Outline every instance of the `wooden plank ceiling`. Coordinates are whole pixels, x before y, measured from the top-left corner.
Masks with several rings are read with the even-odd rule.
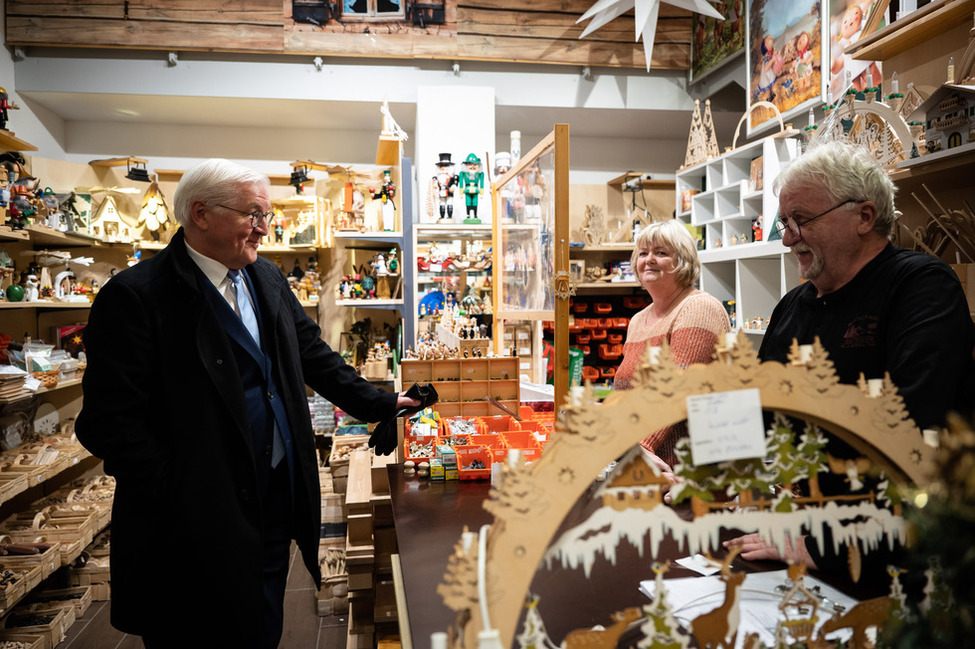
[[[353,22],[333,19],[321,26],[293,21],[291,0],[131,0],[6,0],[6,45],[15,46],[84,47],[315,55],[326,56],[504,61],[637,68],[646,68],[642,42],[635,42],[633,15],[623,15],[580,41],[579,37],[585,25],[575,22],[596,0],[445,0],[445,24],[418,27],[406,22]],[[661,4],[651,67],[661,69],[688,69],[692,15],[685,10]]]

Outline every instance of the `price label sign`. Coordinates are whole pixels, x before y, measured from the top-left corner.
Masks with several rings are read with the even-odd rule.
[[[742,390],[687,396],[688,426],[694,464],[709,464],[724,461],[749,458],[762,457],[766,455],[765,437],[759,389]]]

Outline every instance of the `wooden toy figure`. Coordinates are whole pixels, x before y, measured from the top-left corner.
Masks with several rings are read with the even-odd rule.
[[[460,189],[464,195],[466,211],[465,224],[480,224],[481,220],[477,218],[478,202],[479,196],[484,192],[484,173],[481,169],[481,160],[472,152],[465,160],[465,169],[459,176]]]
[[[373,199],[380,199],[382,203],[381,209],[382,231],[394,231],[394,225],[395,206],[392,199],[395,195],[395,186],[391,179],[391,171],[387,169],[382,172],[384,173],[382,184],[378,192],[370,188],[370,194]]]
[[[0,129],[6,130],[6,125],[8,118],[8,109],[18,109],[19,107],[14,102],[10,101],[6,89],[0,86]]]
[[[453,222],[453,206],[452,201],[458,178],[452,171],[453,164],[450,159],[451,155],[447,153],[441,153],[438,164],[438,173],[431,179],[428,204],[428,215],[433,216],[434,204],[439,208],[439,222]]]

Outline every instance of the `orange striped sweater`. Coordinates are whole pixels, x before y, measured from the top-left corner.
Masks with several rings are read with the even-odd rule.
[[[682,367],[697,363],[709,363],[713,360],[716,343],[724,333],[730,331],[730,323],[724,307],[717,299],[704,291],[694,290],[678,304],[660,317],[656,319],[652,304],[631,317],[623,350],[623,359],[613,382],[616,389],[629,389],[638,366],[642,363],[647,346],[661,346],[664,340],[668,341],[671,353],[676,364]],[[686,426],[682,423],[652,433],[641,442],[643,446],[660,457],[671,466],[676,462],[674,446],[679,438],[686,435]]]

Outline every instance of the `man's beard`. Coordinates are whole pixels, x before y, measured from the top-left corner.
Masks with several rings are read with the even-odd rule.
[[[824,271],[824,263],[822,258],[817,255],[807,246],[803,244],[797,244],[791,248],[793,253],[806,252],[812,254],[812,260],[808,268],[804,271],[800,268],[800,276],[802,279],[811,280],[819,276]]]

